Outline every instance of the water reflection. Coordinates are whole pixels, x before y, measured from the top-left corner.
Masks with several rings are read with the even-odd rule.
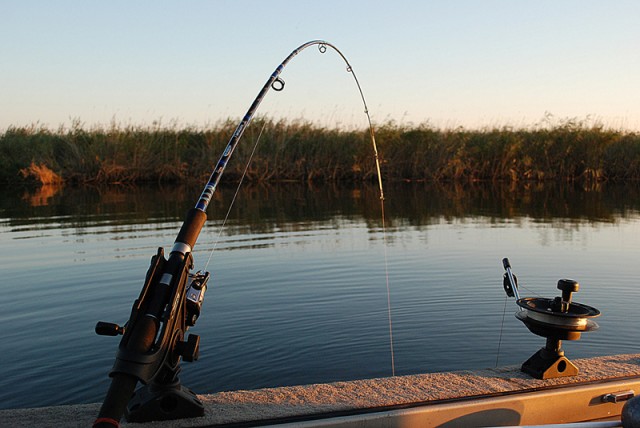
[[[288,184],[243,186],[235,201],[218,245],[217,236],[236,190],[225,186],[216,193],[195,255],[197,268],[201,268],[215,244],[218,250],[209,269],[214,276],[197,329],[203,334],[202,357],[197,367],[184,367],[184,383],[202,393],[233,389],[389,376],[387,308],[383,252],[388,250],[397,374],[490,367],[496,360],[496,347],[504,306],[501,258],[509,255],[523,284],[543,296],[554,296],[557,278],[568,276],[584,284],[579,300],[603,311],[600,331],[569,346],[573,358],[635,351],[637,336],[634,302],[638,299],[637,275],[640,192],[638,185],[619,186],[608,183],[586,188],[575,184],[533,184],[520,187],[499,183],[388,183],[385,189],[388,241],[380,233],[380,202],[375,185]],[[4,189],[0,192],[0,253],[5,281],[0,285],[0,322],[16,327],[7,331],[1,354],[13,356],[0,367],[0,408],[99,401],[105,390],[117,342],[95,336],[92,329],[98,319],[122,322],[139,291],[149,260],[159,246],[171,245],[185,214],[202,191],[200,186],[154,187],[116,187]],[[512,317],[505,325],[501,364],[519,364],[542,345]],[[64,397],[49,392],[54,383],[66,392]]]
[[[499,183],[469,184],[456,183],[440,185],[407,185],[398,193],[404,196],[396,203],[390,201],[389,212],[393,213],[394,218],[409,219],[417,225],[429,224],[435,218],[443,218],[447,220],[455,218],[482,216],[497,222],[516,220],[525,216],[546,223],[558,219],[563,222],[570,221],[609,222],[637,211],[640,206],[640,188],[636,186],[596,185],[589,188],[570,183],[536,183],[521,185]]]
[[[440,222],[469,217],[484,217],[493,222],[517,222],[523,218],[564,227],[572,223],[612,222],[636,214],[640,209],[640,185],[620,185],[604,183],[595,183],[588,186],[572,183],[534,183],[522,185],[499,183],[394,183],[386,185],[385,213],[391,227],[413,226],[418,227]],[[156,186],[62,187],[46,186],[38,189],[6,189],[0,193],[0,214],[8,226],[13,227],[34,223],[33,219],[55,219],[57,223],[67,227],[80,228],[103,224],[119,225],[134,224],[154,224],[182,220],[184,214],[193,204],[200,192],[199,186]],[[343,217],[362,216],[371,228],[379,228],[380,204],[376,187],[372,185],[355,186],[299,184],[288,183],[276,185],[255,185],[242,187],[229,214],[229,224],[246,232],[259,233],[273,230],[274,226],[288,223],[323,222],[338,214]],[[208,221],[219,222],[225,218],[235,192],[234,188],[222,187],[215,195],[208,211]]]

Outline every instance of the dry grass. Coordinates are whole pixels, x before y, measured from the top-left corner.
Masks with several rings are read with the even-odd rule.
[[[53,185],[60,184],[64,181],[60,176],[53,171],[44,164],[38,165],[32,162],[28,167],[24,168],[19,171],[23,178],[27,180],[32,180],[37,182],[43,185]]]
[[[479,181],[494,180],[515,182],[555,180],[618,181],[640,180],[640,135],[567,121],[546,128],[524,129],[499,128],[482,130],[436,129],[426,125],[400,126],[391,123],[380,126],[375,132],[385,180],[438,181]],[[70,129],[49,130],[41,127],[11,128],[0,136],[0,181],[77,182],[112,183],[204,181],[209,175],[235,128],[235,122],[227,120],[207,129],[168,127],[116,127],[86,130],[77,125]],[[259,146],[247,171],[247,179],[253,181],[339,181],[372,180],[375,174],[373,154],[367,130],[326,129],[303,121],[286,122],[256,119],[246,132],[225,173],[225,181],[235,180],[242,174],[260,129],[264,127]]]

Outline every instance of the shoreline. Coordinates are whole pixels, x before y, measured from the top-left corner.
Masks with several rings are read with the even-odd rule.
[[[375,130],[383,181],[498,181],[521,182],[568,181],[640,181],[640,134],[569,122],[554,127],[522,130],[507,128],[476,130],[455,129],[445,130],[431,128],[425,125],[406,126],[385,123]],[[11,183],[37,182],[42,184],[71,183],[180,183],[206,180],[233,132],[233,123],[224,122],[209,130],[133,127],[85,130],[80,128],[52,130],[36,127],[10,128],[0,135],[0,182]],[[225,174],[225,180],[237,180],[246,173],[245,180],[249,182],[355,182],[375,180],[376,170],[370,137],[366,131],[330,129],[303,122],[290,122],[256,119],[237,148]],[[254,154],[251,149],[259,141]]]

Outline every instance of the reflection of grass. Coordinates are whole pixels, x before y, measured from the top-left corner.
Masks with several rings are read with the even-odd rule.
[[[550,127],[532,129],[442,130],[423,125],[408,127],[386,123],[377,129],[377,141],[385,178],[400,180],[483,180],[538,181],[551,179],[574,180],[640,180],[640,135],[576,123],[571,121]],[[68,182],[177,182],[191,179],[204,180],[213,168],[235,127],[235,122],[227,121],[206,129],[167,127],[142,128],[133,126],[86,130],[79,126],[55,131],[40,127],[10,128],[0,136],[0,180],[7,182],[21,180],[34,174],[19,174],[34,165],[49,170]],[[376,172],[367,131],[328,129],[302,121],[287,122],[257,119],[246,132],[226,172],[226,180],[240,177],[260,130],[265,127],[246,177],[253,181],[297,180],[337,181],[371,179]]]

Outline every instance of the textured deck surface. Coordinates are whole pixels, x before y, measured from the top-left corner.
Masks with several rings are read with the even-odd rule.
[[[204,417],[176,421],[158,422],[147,424],[121,423],[128,427],[202,427],[258,421],[269,421],[321,414],[340,414],[408,406],[461,398],[530,391],[553,386],[582,384],[640,375],[640,353],[574,360],[581,372],[576,377],[547,380],[535,380],[520,371],[518,365],[484,370],[437,373],[322,384],[242,391],[223,392],[199,396],[205,405],[206,413]],[[90,427],[98,412],[99,404],[8,410],[0,411],[1,426],[16,427],[47,427],[54,426],[77,427]]]

